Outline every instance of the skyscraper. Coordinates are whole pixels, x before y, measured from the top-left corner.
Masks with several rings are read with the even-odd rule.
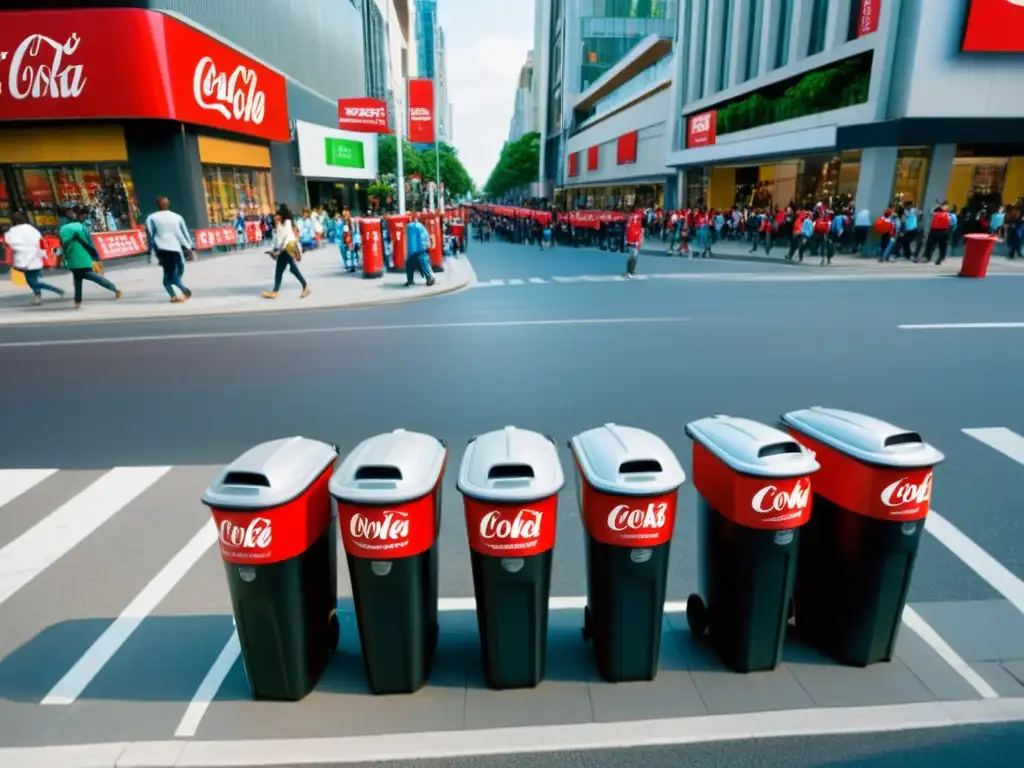
[[[437,23],[437,0],[416,0],[416,30],[418,65],[418,77],[433,79],[436,91],[437,107],[436,123],[439,138],[444,141],[451,141],[449,125],[450,115],[447,87],[447,75],[444,31]]]

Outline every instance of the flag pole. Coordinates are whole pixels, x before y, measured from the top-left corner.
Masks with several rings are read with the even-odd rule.
[[[395,103],[394,116],[396,144],[396,179],[398,210],[398,214],[406,214],[406,205],[404,179],[404,154],[403,125],[404,115],[402,107],[407,86],[405,78],[400,78],[401,86],[401,92],[395,94]],[[387,58],[389,72],[393,72],[393,63],[391,57],[391,38],[390,34],[391,14],[391,1],[387,0],[386,5]]]
[[[439,110],[440,84],[439,57],[439,44],[437,10],[435,6],[433,21],[433,39],[434,43],[433,50],[434,74],[434,117],[436,181],[435,201],[437,210],[443,214],[444,210],[442,196],[440,164]]]

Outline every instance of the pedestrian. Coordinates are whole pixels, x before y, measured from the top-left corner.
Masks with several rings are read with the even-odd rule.
[[[412,287],[415,283],[415,273],[418,269],[425,279],[428,287],[435,284],[436,280],[433,276],[428,253],[430,238],[426,228],[419,219],[415,218],[408,225],[406,229],[408,253],[406,263],[406,274],[407,278],[406,287]]]
[[[13,214],[12,219],[13,226],[7,231],[4,240],[12,252],[12,266],[24,274],[27,285],[34,295],[33,303],[37,305],[42,303],[42,291],[46,290],[56,294],[62,299],[66,293],[61,289],[43,282],[41,277],[44,266],[44,251],[42,247],[42,234],[28,222],[27,216],[20,211]]]
[[[73,218],[59,229],[59,233],[64,267],[72,273],[74,292],[74,308],[80,310],[83,298],[83,281],[90,281],[114,293],[115,300],[122,298],[122,292],[110,281],[101,274],[100,258],[88,230],[83,223],[89,212],[85,207],[76,207],[73,212]]]
[[[636,276],[636,270],[640,248],[641,248],[644,236],[643,219],[639,213],[635,213],[630,217],[625,230],[625,248],[628,255],[625,276],[626,279],[630,279]]]
[[[156,201],[158,210],[147,217],[145,226],[149,242],[150,252],[155,252],[157,260],[163,272],[163,285],[172,303],[181,303],[191,298],[192,292],[182,282],[186,255],[193,251],[193,243],[184,219],[178,214],[170,210],[170,202],[166,196],[159,196]],[[180,297],[175,292],[175,287],[182,293]],[[244,236],[244,219],[242,219],[242,232]]]
[[[306,298],[311,292],[307,282],[299,269],[298,264],[302,256],[302,250],[293,224],[292,215],[287,206],[282,204],[275,215],[275,224],[273,246],[269,254],[276,262],[274,284],[272,291],[265,291],[261,294],[264,298],[271,299],[277,298],[284,272],[288,269],[296,278],[302,287],[300,298]]]

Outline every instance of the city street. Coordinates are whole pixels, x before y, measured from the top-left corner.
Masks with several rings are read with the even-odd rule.
[[[732,766],[889,765],[1017,764],[1024,734],[1024,404],[1017,390],[1024,370],[1024,270],[1001,266],[985,281],[955,278],[957,259],[948,266],[864,263],[792,266],[776,261],[695,260],[643,253],[637,281],[623,280],[623,254],[473,241],[468,252],[476,282],[456,293],[390,306],[183,319],[0,327],[0,364],[7,385],[0,456],[0,765],[60,768],[84,765],[396,764],[435,757],[438,765],[728,765]],[[841,667],[792,637],[777,671],[747,675],[732,673],[686,628],[685,599],[696,590],[699,558],[687,422],[717,413],[776,423],[783,412],[816,404],[864,412],[920,433],[944,453],[894,660],[864,669]],[[220,468],[257,442],[299,434],[338,445],[343,456],[366,437],[401,427],[442,437],[450,447],[440,534],[441,640],[429,686],[409,696],[372,697],[365,685],[345,558],[339,564],[341,643],[316,691],[299,704],[252,703],[238,652],[215,530],[199,497]],[[567,439],[608,422],[653,430],[675,450],[686,472],[672,548],[660,673],[653,683],[601,683],[580,633],[586,591],[584,547]],[[465,523],[455,477],[470,438],[510,424],[554,437],[568,481],[560,497],[546,681],[534,690],[491,691],[483,684]],[[884,732],[865,745],[855,733]]]

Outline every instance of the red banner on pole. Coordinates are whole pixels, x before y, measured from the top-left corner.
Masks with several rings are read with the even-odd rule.
[[[408,80],[408,107],[409,111],[408,140],[412,143],[433,143],[435,139],[434,116],[434,88],[432,80],[420,78]]]
[[[338,129],[349,131],[385,134],[389,134],[387,106],[383,100],[365,97],[360,98],[338,99]]]

